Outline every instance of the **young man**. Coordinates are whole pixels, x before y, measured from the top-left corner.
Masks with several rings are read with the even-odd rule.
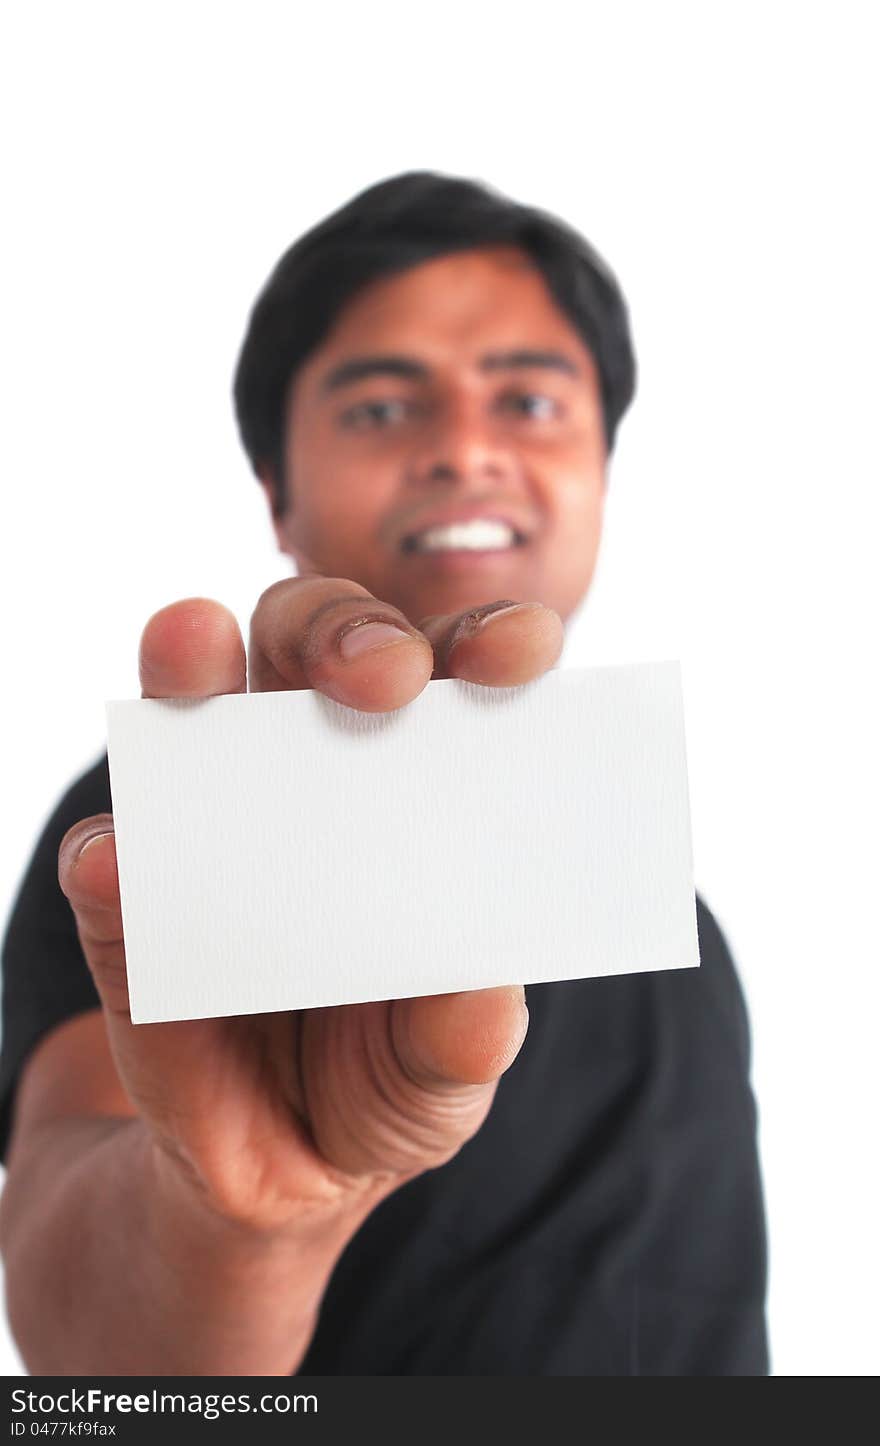
[[[29,1370],[57,1374],[765,1374],[764,1319],[765,1245],[746,1014],[731,958],[712,916],[698,900],[701,969],[480,991],[309,1011],[132,1027],[129,1017],[106,756],[66,793],[36,847],[8,928],[4,953],[3,1140],[9,1172],[0,1214],[11,1323]],[[140,642],[144,696],[200,696],[251,689],[314,688],[351,707],[378,712],[405,706],[435,677],[459,676],[489,687],[524,684],[559,661],[566,621],[589,589],[601,532],[608,456],[636,374],[624,302],[613,277],[585,241],[559,222],[466,181],[417,172],[374,186],[300,240],[281,260],[253,311],[234,388],[243,442],[266,495],[280,547],[296,561],[299,575],[265,591],[251,620],[248,656],[233,616],[217,602],[188,598],[153,615]]]

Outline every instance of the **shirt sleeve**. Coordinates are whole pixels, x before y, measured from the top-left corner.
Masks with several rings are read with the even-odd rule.
[[[106,754],[67,790],[44,827],[27,866],[7,924],[2,951],[2,1039],[0,1043],[0,1161],[5,1165],[16,1089],[24,1063],[38,1042],[54,1027],[84,1011],[101,1006],[78,936],[73,911],[57,880],[58,848],[68,828],[85,817],[111,811],[109,774]]]

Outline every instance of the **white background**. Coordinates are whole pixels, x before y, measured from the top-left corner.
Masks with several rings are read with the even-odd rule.
[[[640,366],[639,396],[619,435],[600,570],[588,603],[570,629],[565,663],[680,657],[684,667],[697,885],[730,938],[750,1004],[771,1254],[769,1313],[776,1374],[876,1373],[877,1197],[874,1048],[877,1025],[877,766],[878,282],[876,53],[870,4],[465,4],[283,5],[102,5],[8,5],[1,79],[5,217],[2,238],[2,569],[6,698],[0,901],[6,913],[40,826],[68,782],[104,749],[103,700],[137,695],[136,647],[145,618],[175,597],[216,595],[245,622],[260,590],[287,571],[237,440],[228,390],[248,310],[271,265],[295,236],[364,186],[403,169],[426,168],[472,176],[573,221],[612,261],[629,299]],[[8,1341],[0,1360],[10,1374],[22,1369]]]

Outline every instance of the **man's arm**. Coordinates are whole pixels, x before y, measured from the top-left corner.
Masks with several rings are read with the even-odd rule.
[[[132,1025],[112,816],[104,813],[75,823],[61,841],[57,871],[102,1008],[61,1024],[37,1046],[22,1073],[0,1220],[12,1328],[29,1369],[41,1374],[286,1374],[296,1369],[310,1343],[323,1291],[343,1247],[380,1200],[418,1174],[449,1160],[484,1123],[498,1083],[525,1039],[528,1015],[521,986],[253,1016]],[[499,687],[528,682],[556,664],[564,635],[559,615],[535,603],[504,613],[483,633],[482,610],[424,620],[420,628],[356,583],[310,576],[275,584],[262,596],[252,619],[249,659],[232,613],[207,599],[189,599],[154,614],[141,639],[140,671],[144,697],[191,698],[255,690],[311,687],[364,712],[388,711],[410,702],[433,676],[456,676]],[[369,621],[391,621],[402,635],[388,647],[377,642],[351,659],[338,647],[341,632]]]
[[[317,1218],[307,1212],[294,1228],[258,1231],[223,1217],[178,1174],[164,1167],[164,1157],[127,1100],[111,1058],[102,1011],[92,1011],[63,1024],[42,1041],[24,1069],[18,1093],[7,1183],[0,1204],[0,1240],[6,1263],[7,1304],[13,1331],[28,1369],[35,1374],[81,1375],[97,1369],[108,1375],[288,1374],[295,1371],[310,1343],[323,1290],[342,1249],[387,1188],[364,1189]]]

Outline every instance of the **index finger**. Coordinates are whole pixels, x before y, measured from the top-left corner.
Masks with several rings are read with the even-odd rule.
[[[139,671],[143,698],[194,698],[246,691],[246,656],[240,629],[233,613],[221,604],[211,599],[195,597],[173,603],[153,614],[143,629],[139,652]]]

